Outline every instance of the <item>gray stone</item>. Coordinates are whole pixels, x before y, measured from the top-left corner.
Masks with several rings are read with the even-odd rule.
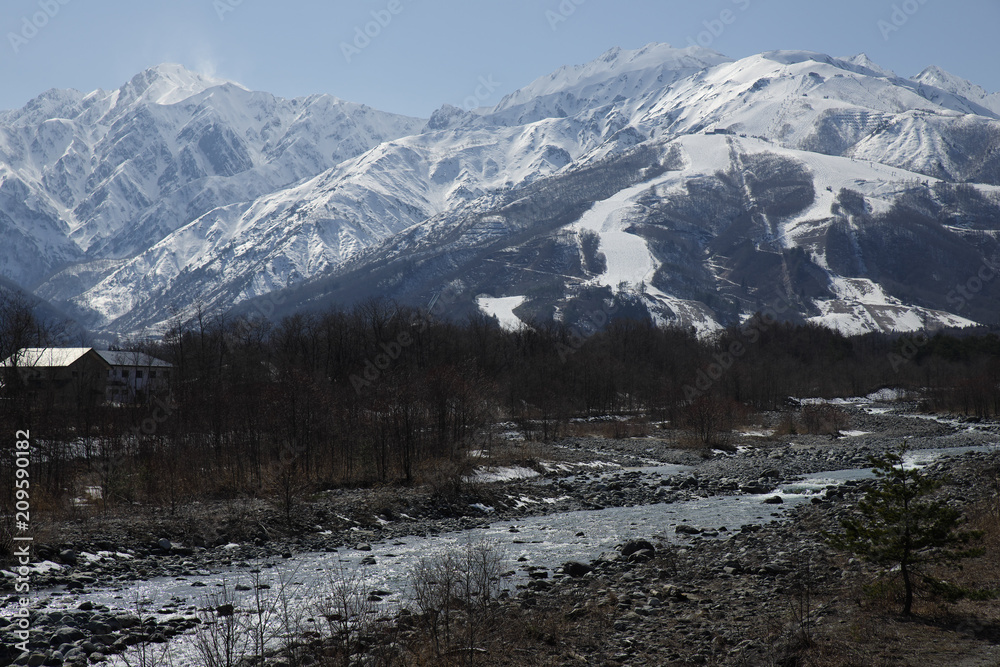
[[[89,622],[86,627],[89,632],[93,635],[102,635],[107,634],[111,631],[111,627],[106,623],[96,619]]]
[[[581,577],[592,571],[592,569],[589,565],[576,561],[570,561],[563,564],[562,568],[564,573],[569,576],[574,578]]]
[[[627,558],[636,553],[642,551],[651,551],[655,555],[655,546],[646,540],[632,540],[624,544],[622,551],[622,556]],[[678,532],[680,532],[680,526],[678,526]]]
[[[27,665],[29,667],[38,667],[44,664],[48,657],[46,653],[38,652],[36,651],[29,654],[23,654],[18,659],[17,664]]]
[[[79,629],[67,626],[63,626],[55,631],[51,637],[49,643],[54,646],[60,645],[66,643],[71,643],[85,638],[86,634]]]
[[[724,565],[724,569],[727,573],[732,574],[739,574],[743,572],[743,568],[742,563],[738,560],[733,559],[725,562]]]
[[[137,616],[129,614],[125,614],[114,617],[110,623],[108,624],[115,628],[116,623],[119,629],[127,629],[135,626],[139,624],[140,620]]]
[[[64,653],[64,661],[78,661],[82,659],[86,660],[87,656],[86,652],[81,648],[73,648],[68,651]]]

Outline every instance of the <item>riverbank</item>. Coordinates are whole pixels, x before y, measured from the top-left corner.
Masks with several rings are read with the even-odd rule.
[[[35,659],[54,664],[86,664],[145,642],[161,643],[198,625],[200,605],[184,600],[147,610],[72,602],[74,594],[100,587],[127,590],[131,582],[168,578],[198,579],[219,571],[337,550],[365,553],[372,545],[414,536],[435,536],[543,515],[659,504],[674,505],[700,499],[737,495],[772,501],[798,476],[819,471],[868,468],[867,455],[882,453],[908,437],[915,448],[975,447],[998,441],[997,425],[893,414],[877,406],[849,406],[852,430],[844,437],[772,435],[768,426],[738,438],[735,453],[680,450],[655,437],[618,440],[579,437],[548,445],[511,444],[497,461],[481,460],[478,468],[445,494],[440,486],[409,489],[333,490],[309,499],[295,510],[296,523],[282,528],[281,509],[255,500],[219,507],[191,504],[174,515],[140,508],[132,515],[51,527],[49,532],[62,538],[39,551],[52,565],[33,575],[33,586],[50,597],[38,602],[33,621]],[[669,664],[674,661],[708,664],[760,664],[776,647],[772,625],[797,598],[789,592],[795,585],[806,586],[811,601],[841,590],[856,591],[869,572],[831,552],[817,537],[820,528],[830,529],[856,496],[857,483],[820,492],[791,512],[791,521],[749,526],[694,526],[669,538],[645,536],[657,548],[653,560],[641,564],[607,556],[591,565],[594,574],[578,580],[539,568],[529,587],[507,604],[512,619],[542,616],[578,642],[543,633],[540,641],[573,662],[572,652],[592,664]],[[942,473],[958,471],[963,506],[972,506],[989,493],[988,482],[977,478],[974,471],[997,463],[995,454],[970,454],[935,464]],[[820,614],[841,631],[848,603],[836,595],[837,603]],[[549,655],[556,665],[563,658],[538,646],[539,655]],[[796,585],[804,566],[811,580]],[[0,629],[5,646],[10,638],[11,627]],[[636,647],[657,647],[648,656]]]
[[[543,592],[527,591],[518,598],[519,615],[537,624],[544,618],[565,618],[559,636],[531,647],[545,656],[531,662],[499,661],[492,664],[629,665],[898,665],[987,667],[1000,664],[1000,604],[996,599],[964,600],[952,604],[921,595],[913,618],[901,618],[898,600],[888,583],[872,588],[882,575],[871,566],[830,548],[821,535],[835,531],[870,482],[846,485],[792,511],[788,521],[742,530],[723,541],[696,534],[685,537],[681,544],[657,543],[654,558],[632,563],[619,552],[591,564],[593,571],[584,578],[558,577]],[[996,479],[1000,455],[976,453],[937,462],[926,469],[927,475],[948,480],[941,493],[953,503],[968,510],[972,527],[986,531],[983,555],[966,563],[962,570],[941,570],[937,573],[957,585],[980,590],[999,589],[997,550],[1000,540]]]

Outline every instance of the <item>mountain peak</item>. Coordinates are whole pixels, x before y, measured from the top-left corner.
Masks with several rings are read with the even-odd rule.
[[[121,90],[123,97],[131,102],[140,101],[151,104],[168,105],[177,103],[210,88],[233,82],[190,71],[180,64],[164,63],[145,70],[134,76]]]
[[[936,65],[932,65],[926,68],[919,74],[913,78],[914,81],[941,88],[950,92],[961,94],[969,93],[975,96],[970,100],[977,101],[989,95],[985,89],[963,78],[953,74]]]
[[[959,96],[993,111],[995,113],[1000,113],[1000,93],[991,94],[982,87],[963,78],[949,72],[938,66],[932,66],[926,68],[918,75],[912,78],[912,81],[925,85],[934,87],[955,95]]]
[[[706,67],[733,60],[714,50],[697,46],[678,48],[668,43],[651,42],[638,49],[628,50],[617,47],[612,48],[591,64],[580,66],[587,67],[596,63],[607,63],[617,68],[629,70],[636,69],[644,69],[651,66],[662,65],[672,68],[682,67],[686,69],[698,65]]]
[[[697,46],[676,48],[666,43],[651,43],[639,49],[630,50],[615,47],[606,51],[594,60],[580,65],[564,66],[504,98],[494,111],[500,111],[521,105],[538,98],[567,94],[577,97],[588,95],[588,91],[631,73],[657,70],[662,73],[665,69],[684,76],[733,60],[715,51]]]
[[[854,56],[840,59],[853,65],[869,70],[879,75],[894,78],[897,76],[894,72],[881,66],[870,58],[866,53],[862,52]]]
[[[618,59],[622,51],[621,47],[615,46],[610,49],[602,54],[598,59],[598,61],[611,63]]]

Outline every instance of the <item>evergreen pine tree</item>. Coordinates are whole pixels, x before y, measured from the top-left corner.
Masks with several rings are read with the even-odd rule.
[[[858,504],[856,516],[841,521],[845,532],[829,537],[835,547],[853,552],[878,565],[898,569],[904,588],[903,615],[911,615],[915,578],[925,565],[946,561],[952,562],[980,554],[981,550],[968,547],[971,541],[981,538],[981,531],[960,531],[961,513],[941,499],[926,498],[944,483],[929,477],[918,469],[904,466],[904,458],[909,449],[905,440],[900,448],[881,457],[870,457],[877,482]]]

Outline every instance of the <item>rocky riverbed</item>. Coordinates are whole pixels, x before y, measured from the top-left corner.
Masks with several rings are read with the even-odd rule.
[[[438,489],[330,490],[296,507],[296,525],[283,527],[281,511],[256,500],[220,508],[190,505],[173,514],[144,508],[132,515],[51,526],[46,533],[58,537],[38,546],[32,584],[35,593],[28,653],[17,650],[16,621],[0,628],[0,664],[77,665],[96,663],[142,643],[164,643],[200,624],[205,607],[183,599],[153,609],[72,602],[79,593],[163,577],[195,579],[218,571],[295,558],[306,553],[357,550],[410,536],[433,536],[536,516],[597,509],[680,503],[719,496],[745,495],[782,507],[782,487],[809,473],[868,468],[868,458],[908,439],[913,449],[983,447],[1000,441],[998,425],[901,414],[910,407],[869,405],[849,406],[851,429],[844,437],[747,434],[734,439],[735,453],[680,449],[658,437],[626,439],[574,438],[547,445],[513,446],[502,463],[479,462],[486,475],[472,475],[445,494]],[[783,646],[765,638],[771,630],[754,625],[788,602],[779,594],[795,587],[824,590],[848,576],[862,576],[860,563],[846,568],[818,537],[818,530],[834,527],[866,482],[848,481],[835,487],[820,489],[786,521],[742,526],[680,526],[668,543],[647,535],[649,549],[624,546],[574,570],[551,569],[552,578],[536,576],[508,604],[524,609],[552,607],[574,619],[607,618],[600,645],[573,651],[592,664],[670,664],[674,662],[754,664],[803,640],[797,633],[779,632]],[[979,451],[938,461],[930,469],[954,476],[955,503],[970,502],[989,491],[976,472],[998,464],[997,453]],[[836,617],[838,604],[808,610],[810,624]],[[13,579],[4,578],[4,618],[13,611]],[[751,625],[761,638],[747,635]]]
[[[792,510],[787,521],[744,527],[723,540],[707,538],[716,532],[710,528],[686,531],[683,543],[650,543],[644,551],[630,543],[592,563],[585,577],[560,576],[542,590],[528,590],[518,600],[519,606],[548,606],[572,617],[603,616],[605,624],[587,625],[592,638],[576,638],[570,653],[592,664],[665,665],[680,664],[761,665],[801,664],[1000,665],[1000,627],[997,604],[989,604],[981,614],[952,615],[906,623],[916,637],[893,637],[891,644],[867,646],[854,635],[864,634],[863,623],[886,623],[858,612],[866,586],[878,578],[873,568],[830,547],[823,538],[824,531],[834,532],[872,481],[848,482]],[[943,492],[955,506],[965,507],[988,498],[996,505],[996,482],[982,472],[998,470],[998,454],[981,452],[933,463],[926,474],[948,480]],[[581,664],[577,658],[551,664]],[[995,589],[998,582],[992,579],[982,584]],[[980,557],[995,562],[996,552]],[[898,617],[889,606],[889,619]]]

